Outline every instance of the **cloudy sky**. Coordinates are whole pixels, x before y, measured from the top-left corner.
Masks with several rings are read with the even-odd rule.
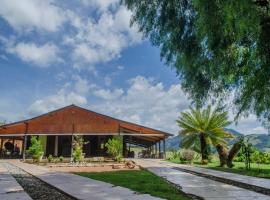
[[[57,0],[0,0],[0,85],[0,119],[10,122],[35,116],[73,103],[80,106],[115,117],[177,134],[178,130],[175,121],[180,112],[188,108],[189,101],[184,94],[174,71],[162,63],[159,56],[159,49],[152,47],[149,42],[138,33],[136,27],[130,28],[129,23],[131,13],[124,7],[119,5],[118,0],[77,0],[71,1]],[[264,133],[268,132],[256,121],[255,116],[250,117],[239,121],[237,126],[233,124],[231,127],[243,133]]]

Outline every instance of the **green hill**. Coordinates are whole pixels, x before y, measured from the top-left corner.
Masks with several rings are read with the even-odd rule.
[[[260,150],[270,151],[270,135],[266,134],[250,134],[245,136],[245,137],[249,137],[250,139],[249,141],[257,148]],[[166,149],[170,150],[173,149],[179,149],[181,139],[179,135],[168,138],[166,141]],[[239,136],[244,136],[241,133],[233,129],[224,129],[226,130],[235,136],[235,138],[229,140],[229,146],[233,144]]]

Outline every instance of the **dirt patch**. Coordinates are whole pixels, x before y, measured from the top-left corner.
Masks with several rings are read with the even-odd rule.
[[[86,166],[88,167],[80,166],[71,166],[67,167],[61,166],[63,167],[55,166],[48,166],[46,167],[53,171],[66,172],[106,172],[113,171],[130,170],[141,170],[137,167],[133,169],[126,168],[122,167],[118,168],[113,168],[115,167],[108,165],[104,165],[106,166]]]

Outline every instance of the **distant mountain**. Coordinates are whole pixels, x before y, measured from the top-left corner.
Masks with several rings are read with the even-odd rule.
[[[249,141],[257,148],[260,150],[266,150],[270,151],[270,135],[266,134],[250,134],[245,136],[245,137],[249,137],[250,139]],[[179,135],[168,138],[166,141],[166,149],[170,150],[173,149],[179,149],[181,139]],[[229,146],[231,146],[235,142],[237,138],[244,135],[237,131],[233,129],[226,129],[228,128],[224,129],[229,132],[235,136],[235,138],[229,140]]]

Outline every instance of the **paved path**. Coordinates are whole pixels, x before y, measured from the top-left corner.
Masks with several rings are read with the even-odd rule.
[[[168,162],[152,159],[139,159],[135,161],[140,165],[146,168],[150,171],[157,175],[165,178],[170,182],[175,184],[181,187],[183,192],[201,197],[207,200],[258,200],[270,200],[270,196],[268,196],[258,193],[227,184],[215,181],[188,173],[173,169],[173,165],[166,164]]]
[[[180,164],[170,163],[166,161],[162,161],[160,160],[159,162],[167,165],[171,167],[174,167],[190,171],[200,174],[202,174],[217,177],[222,179],[229,180],[233,181],[237,183],[241,183],[265,189],[266,190],[270,190],[270,179],[260,178],[242,175],[214,170],[203,168],[193,166],[189,165],[184,165]]]
[[[85,200],[140,200],[162,200],[159,198],[153,197],[147,194],[139,194],[129,189],[117,186],[107,183],[91,179],[68,173],[60,172],[53,172],[46,168],[29,164],[18,162],[20,161],[8,161],[40,179],[45,182],[78,199]]]
[[[0,199],[3,200],[31,200],[31,199],[27,193],[25,193],[23,189],[12,176],[12,175],[9,174],[5,168],[1,166],[1,162],[0,164]]]

